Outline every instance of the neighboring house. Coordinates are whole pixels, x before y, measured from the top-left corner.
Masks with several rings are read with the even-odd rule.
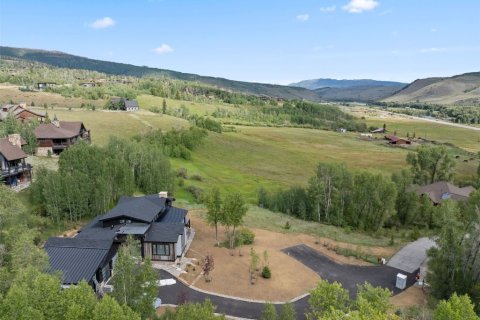
[[[406,139],[400,138],[394,135],[387,135],[386,134],[385,139],[388,140],[389,144],[396,145],[407,145],[411,144],[411,141]]]
[[[5,138],[0,139],[0,177],[7,186],[14,187],[28,186],[32,179],[32,166],[25,161],[27,154],[22,149],[22,145],[26,144],[18,134],[13,134]]]
[[[0,112],[0,121],[5,120],[9,115],[13,115],[18,121],[24,122],[32,120],[36,120],[41,123],[43,123],[45,119],[46,115],[44,113],[31,110],[27,108],[25,103],[18,104],[7,104],[1,107]]]
[[[124,98],[112,98],[110,101],[113,110],[114,109],[126,111],[137,111],[140,109],[136,100],[131,100]]]
[[[37,89],[41,91],[42,91],[49,87],[55,87],[58,85],[54,82],[40,82],[38,83],[37,84]]]
[[[110,278],[115,261],[118,247],[130,235],[140,241],[142,258],[148,258],[154,261],[174,261],[184,255],[188,241],[191,236],[188,211],[171,206],[173,199],[168,198],[166,191],[161,193],[139,197],[122,197],[114,208],[103,215],[98,216],[82,229],[78,233],[74,238],[50,238],[45,246],[53,270],[63,272],[65,285],[75,284],[83,279],[89,282],[98,291]],[[61,249],[51,249],[52,247]]]
[[[94,82],[84,82],[79,84],[81,85],[79,86],[86,87],[94,87],[98,85]]]
[[[435,206],[436,205],[441,204],[443,200],[451,199],[457,201],[467,201],[471,193],[475,191],[474,187],[469,186],[461,188],[454,185],[448,182],[440,181],[432,184],[420,187],[416,190],[419,195],[425,195],[429,197]]]
[[[81,140],[85,140],[91,143],[91,135],[90,130],[87,130],[82,122],[73,122],[59,121],[55,118],[51,123],[45,124],[40,124],[34,131],[36,138],[37,136],[38,145],[36,154],[40,156],[46,156],[49,154],[59,154],[68,147]]]

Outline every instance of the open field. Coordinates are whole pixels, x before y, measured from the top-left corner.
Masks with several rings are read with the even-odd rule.
[[[364,117],[368,126],[381,127],[385,123],[389,132],[393,134],[396,131],[399,136],[405,136],[408,132],[411,136],[415,132],[417,138],[420,137],[439,142],[452,144],[469,152],[476,152],[480,151],[480,131],[477,131],[463,128],[450,126],[445,124],[422,120],[418,119],[414,119],[409,116],[400,115],[375,109],[362,107],[351,108],[351,114],[360,117]]]
[[[96,111],[78,109],[66,110],[53,109],[48,111],[51,115],[55,114],[59,120],[70,121],[83,121],[86,127],[92,131],[92,139],[95,144],[103,145],[107,143],[110,136],[115,136],[125,138],[129,138],[137,134],[153,129],[162,129],[166,130],[188,126],[188,121],[166,115],[154,114],[150,112],[140,112],[136,113],[113,111],[106,111],[102,110]]]
[[[187,180],[186,185],[192,184],[207,189],[214,185],[226,190],[238,190],[245,194],[250,201],[255,201],[258,189],[263,186],[270,190],[287,187],[296,184],[304,185],[313,174],[315,169],[319,162],[342,162],[352,169],[364,169],[388,175],[407,167],[405,159],[409,149],[390,147],[382,140],[374,141],[366,141],[359,139],[358,134],[351,133],[343,134],[327,131],[297,128],[243,127],[237,127],[237,132],[220,134],[210,133],[206,142],[193,153],[192,161],[173,159],[174,168],[185,167],[188,171],[189,175],[198,174],[205,178],[202,182]],[[459,176],[463,177],[474,173],[478,165],[478,160],[465,163],[461,157],[457,162]]]
[[[33,101],[35,105],[42,107],[47,104],[49,113],[51,107],[72,108],[80,108],[82,103],[94,105],[98,108],[102,108],[105,104],[105,100],[91,100],[83,98],[65,98],[59,94],[44,92],[23,92],[18,89],[18,86],[7,84],[0,84],[0,103],[9,103],[11,100],[15,103],[25,102],[29,107]]]

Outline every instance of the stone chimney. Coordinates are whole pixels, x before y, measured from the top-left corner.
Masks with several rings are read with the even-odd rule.
[[[60,125],[59,120],[58,120],[56,115],[54,115],[54,118],[51,122],[52,124],[58,128],[60,127]]]
[[[160,192],[159,193],[159,197],[162,198],[168,198],[168,192],[166,191],[162,191]]]
[[[13,146],[17,146],[17,147],[21,148],[21,138],[20,134],[11,134],[9,135],[8,136],[8,140]]]

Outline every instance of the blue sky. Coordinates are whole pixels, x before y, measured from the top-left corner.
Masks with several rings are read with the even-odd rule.
[[[44,0],[40,1],[0,0],[0,45],[30,48],[52,49],[97,59],[135,64],[239,80],[285,84],[295,81],[316,78],[335,78],[344,79],[367,78],[410,82],[418,78],[433,76],[449,76],[466,72],[480,71],[480,0],[445,1],[439,0],[212,0],[62,1]]]

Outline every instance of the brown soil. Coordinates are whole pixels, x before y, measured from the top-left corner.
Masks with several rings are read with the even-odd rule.
[[[414,285],[403,292],[391,298],[391,302],[395,307],[400,309],[412,306],[423,306],[427,304],[427,300],[425,292],[423,291],[421,287]]]
[[[365,262],[351,257],[345,257],[337,254],[328,248],[337,245],[348,245],[335,242],[329,239],[320,240],[312,236],[301,234],[284,234],[261,229],[252,229],[256,235],[254,245],[241,247],[239,255],[239,250],[231,251],[229,249],[215,246],[215,235],[214,228],[209,226],[200,216],[198,212],[193,210],[190,214],[192,225],[196,232],[195,238],[186,257],[196,258],[198,264],[194,267],[190,267],[188,273],[181,276],[185,281],[205,290],[209,291],[243,298],[270,301],[286,301],[306,293],[315,286],[320,277],[315,272],[296,260],[283,253],[280,249],[300,244],[306,244],[339,263],[362,265],[369,265]],[[251,285],[249,271],[250,257],[249,253],[252,247],[260,257],[260,269],[263,265],[263,251],[268,251],[269,265],[272,272],[272,278],[267,280],[258,275],[255,284]],[[201,260],[207,254],[211,254],[214,258],[215,269],[211,273],[212,282],[208,282],[200,275],[201,269],[199,265]],[[219,240],[224,241],[223,228],[219,230]],[[328,241],[328,246],[325,246],[325,241]],[[372,248],[373,252],[378,248]]]

